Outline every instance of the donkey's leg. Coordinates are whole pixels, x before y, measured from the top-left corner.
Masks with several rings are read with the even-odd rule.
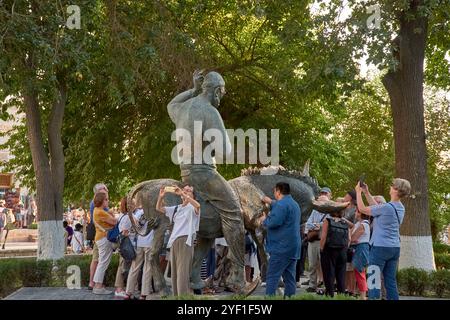
[[[197,239],[197,243],[194,249],[194,255],[192,268],[191,275],[191,289],[202,289],[205,285],[201,278],[201,267],[203,259],[205,258],[215,239],[213,239],[198,237]]]
[[[224,237],[228,245],[228,252],[227,256],[231,261],[231,267],[229,281],[229,286],[237,290],[242,289],[245,284],[245,279],[244,272],[245,264],[244,260],[245,250],[245,237],[244,224],[241,217],[237,217],[234,219],[222,219],[223,231]]]
[[[165,221],[154,230],[154,236],[150,252],[150,265],[151,275],[153,276],[155,291],[158,292],[162,296],[166,296],[170,294],[168,287],[167,287],[163,272],[160,267],[159,256],[162,249],[163,249],[165,232],[167,228]]]
[[[260,269],[260,277],[263,282],[265,282],[267,268],[267,264],[268,260],[267,259],[267,255],[265,251],[263,243],[260,240],[256,235],[256,233],[254,229],[249,229],[251,235],[257,246],[258,253],[260,258],[260,264],[261,262]]]

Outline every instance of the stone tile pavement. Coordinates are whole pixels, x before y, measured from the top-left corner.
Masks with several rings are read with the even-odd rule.
[[[96,295],[86,288],[78,289],[71,289],[60,287],[54,288],[56,287],[24,287],[5,298],[4,300],[123,300],[120,298],[116,298],[113,294],[109,295]],[[399,300],[437,300],[437,299],[421,297],[415,297],[401,296]],[[253,292],[252,296],[263,296],[265,292],[265,287],[260,286]],[[298,287],[296,294],[305,293],[305,287],[300,289]],[[231,295],[227,291],[216,295],[221,298],[225,295]],[[155,296],[151,298],[157,300],[161,298],[155,295]],[[438,299],[441,300],[450,300],[450,299]],[[109,288],[110,290],[114,290],[113,288]]]

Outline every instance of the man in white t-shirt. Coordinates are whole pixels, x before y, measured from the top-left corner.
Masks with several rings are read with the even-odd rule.
[[[165,214],[173,225],[172,233],[169,239],[167,247],[170,248],[171,275],[173,295],[176,296],[190,293],[189,285],[194,251],[194,241],[196,233],[199,229],[199,224],[200,204],[194,199],[193,188],[186,184],[182,189],[175,187],[174,192],[181,196],[183,202],[181,205],[169,207],[163,207],[162,200],[166,192],[164,187],[161,187],[156,207],[156,210]]]

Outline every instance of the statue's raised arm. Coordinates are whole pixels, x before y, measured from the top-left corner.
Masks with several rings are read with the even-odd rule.
[[[193,74],[193,78],[194,88],[186,91],[179,94],[170,101],[167,107],[168,113],[172,121],[175,123],[177,117],[177,113],[179,109],[183,106],[183,103],[201,93],[201,88],[204,78],[203,74],[203,70],[195,70]]]

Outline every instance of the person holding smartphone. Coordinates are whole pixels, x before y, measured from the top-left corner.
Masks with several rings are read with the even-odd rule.
[[[381,284],[381,274],[383,275],[386,292],[386,298],[389,300],[398,300],[399,298],[396,280],[396,273],[398,262],[400,255],[400,227],[405,214],[405,209],[401,201],[405,197],[411,192],[411,186],[409,180],[398,178],[394,178],[390,188],[390,202],[383,204],[378,204],[369,192],[368,186],[359,182],[355,188],[357,195],[357,202],[358,210],[363,214],[373,217],[373,229],[371,238],[369,243],[371,247],[369,255],[369,268],[373,270],[376,279],[375,283]],[[381,285],[378,287],[369,288],[369,299],[380,299]],[[362,199],[363,192],[370,206],[366,207]]]
[[[182,188],[176,187],[173,190],[175,194],[181,196],[182,204],[180,205],[168,207],[163,206],[163,199],[167,191],[165,187],[161,187],[156,206],[157,211],[166,215],[173,224],[173,229],[167,245],[170,250],[171,275],[173,296],[177,296],[190,293],[190,278],[192,267],[194,248],[194,242],[196,234],[199,229],[200,216],[200,204],[194,198],[194,190],[192,186],[185,184]]]

